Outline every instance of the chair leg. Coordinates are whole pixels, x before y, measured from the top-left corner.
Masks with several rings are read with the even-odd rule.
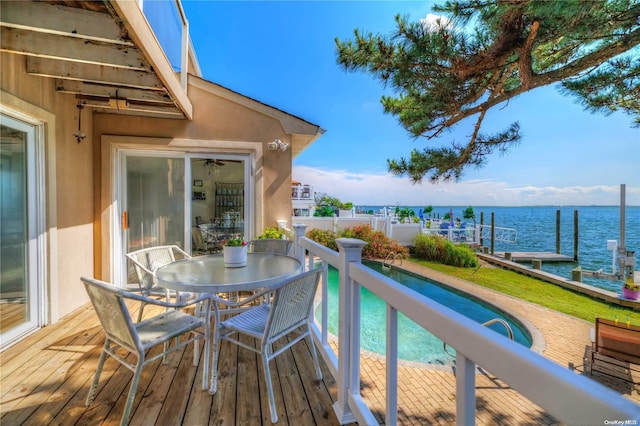
[[[198,365],[199,361],[199,341],[197,340],[196,339],[193,343],[194,348],[193,361],[193,365],[196,366]]]
[[[124,426],[128,424],[131,410],[133,405],[138,384],[141,377],[141,374],[144,363],[144,358],[140,357],[138,360],[127,399],[121,420],[121,426]]]
[[[217,389],[218,366],[220,346],[221,342],[219,335],[219,328],[217,320],[215,326],[214,324],[213,342],[211,350],[212,351],[211,366],[210,368],[212,369],[209,387],[209,393],[212,395],[216,393]],[[205,370],[207,366],[207,360],[205,357]],[[203,377],[203,381],[205,381],[207,377]]]
[[[93,402],[95,395],[95,391],[96,391],[99,380],[107,354],[106,350],[110,343],[108,339],[105,342],[103,349],[101,353],[92,384],[91,385],[90,389],[85,402],[85,405],[88,406]]]
[[[309,345],[315,365],[318,381],[322,379],[322,373],[320,368],[316,349],[311,334],[306,335],[307,341]]]
[[[268,393],[269,399],[271,418],[272,423],[278,423],[278,416],[275,401],[273,387],[271,379],[271,375],[270,371],[268,353],[267,355],[267,350],[264,346],[262,349],[262,358],[264,366],[265,379]]]
[[[138,316],[137,322],[140,322],[142,318],[143,314],[143,311],[146,304],[145,302],[141,302],[141,304]]]

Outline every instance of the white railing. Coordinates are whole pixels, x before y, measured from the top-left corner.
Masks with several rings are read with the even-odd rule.
[[[477,225],[480,229],[480,236],[483,240],[490,241],[493,232],[494,236],[494,241],[499,242],[516,243],[517,239],[517,231],[512,228],[497,227],[493,226],[493,231],[491,225]]]
[[[338,239],[339,253],[330,250],[305,237],[306,224],[294,224],[297,256],[311,267],[320,260],[323,266],[331,265],[339,270],[339,307],[338,354],[328,345],[327,326],[327,278],[325,270],[321,289],[322,317],[319,327],[314,327],[314,339],[337,384],[337,399],[334,410],[341,424],[353,422],[369,425],[378,423],[360,392],[360,287],[366,287],[387,304],[386,397],[385,425],[397,425],[398,356],[397,345],[398,338],[397,319],[399,311],[456,350],[456,424],[461,425],[475,425],[475,377],[476,365],[490,372],[562,422],[568,424],[611,424],[616,420],[640,421],[640,407],[617,393],[590,379],[576,374],[495,332],[361,264],[361,252],[365,242],[354,239]]]
[[[454,243],[462,243],[478,245],[480,244],[480,227],[472,225],[468,227],[450,227],[445,229],[435,228],[422,228],[421,233],[425,235],[438,236],[445,238]]]
[[[188,22],[180,0],[158,2],[154,1],[147,1],[139,0],[139,4],[160,45],[173,69],[180,72],[180,79],[182,88],[186,93],[187,83],[188,67],[189,29]]]

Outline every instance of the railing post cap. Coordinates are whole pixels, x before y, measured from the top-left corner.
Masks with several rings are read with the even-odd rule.
[[[351,238],[337,238],[336,240],[336,244],[337,244],[339,248],[349,249],[350,248],[360,248],[364,247],[367,243],[364,241],[359,239]]]
[[[302,227],[306,228],[307,226],[306,224],[302,223],[295,223],[292,225],[294,228],[298,228]]]

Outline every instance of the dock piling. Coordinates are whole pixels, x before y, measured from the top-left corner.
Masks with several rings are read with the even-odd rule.
[[[579,260],[579,225],[578,216],[579,218],[578,209],[574,210],[574,239],[573,237],[574,245],[573,249],[574,255],[573,257],[576,262]]]
[[[560,223],[561,211],[558,209],[556,212],[556,253],[559,254],[561,253],[560,240]]]

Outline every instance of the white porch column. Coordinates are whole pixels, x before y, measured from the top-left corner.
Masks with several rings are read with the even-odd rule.
[[[338,398],[333,407],[340,424],[352,423],[356,420],[348,404],[350,391],[358,395],[360,391],[359,380],[359,329],[360,325],[359,304],[359,285],[354,285],[349,276],[349,266],[351,262],[361,263],[362,255],[362,249],[367,244],[363,240],[348,238],[338,238],[336,242],[338,246],[340,257],[339,280],[339,296],[338,377],[336,378],[338,391]]]
[[[293,223],[294,233],[294,256],[301,261],[304,266],[305,259],[305,249],[299,246],[299,237],[304,237],[306,233],[306,229],[307,225],[302,223]]]

